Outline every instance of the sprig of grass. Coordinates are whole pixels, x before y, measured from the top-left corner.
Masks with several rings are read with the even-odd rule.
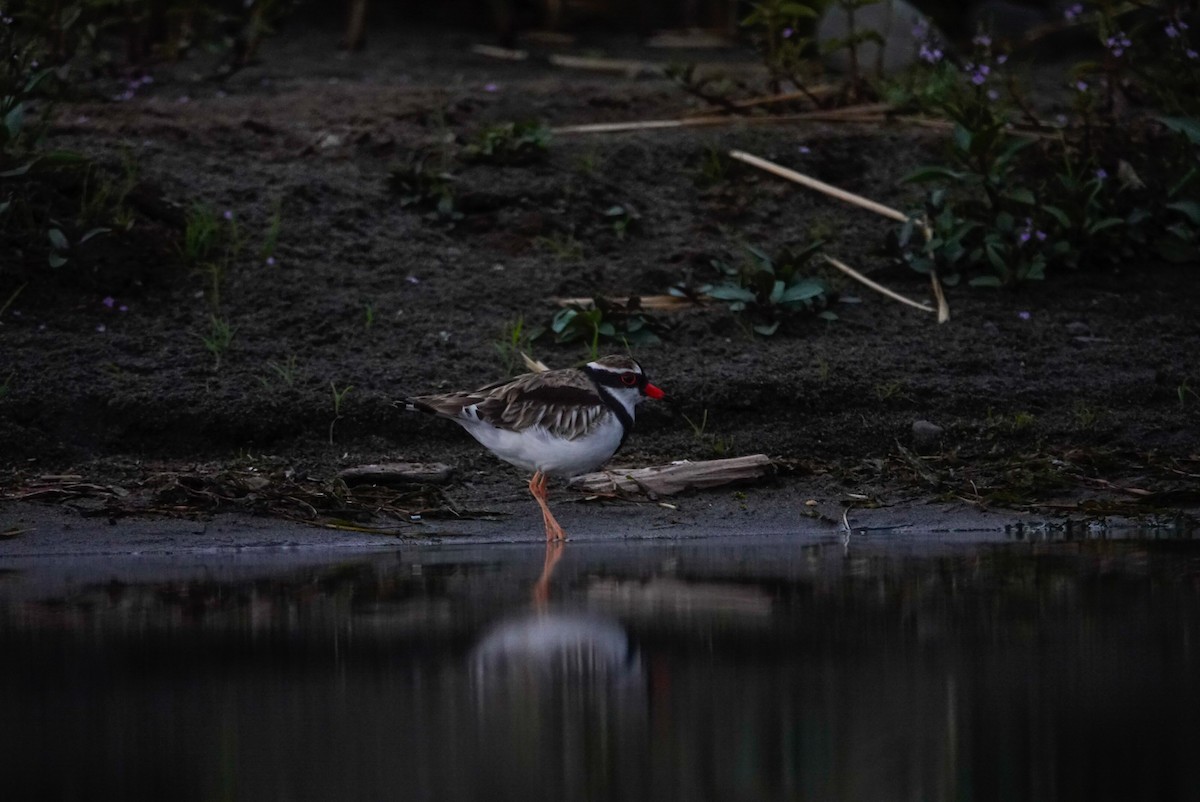
[[[334,438],[334,431],[336,424],[341,418],[341,409],[344,399],[349,392],[353,389],[353,385],[349,385],[339,391],[335,382],[331,379],[330,384],[332,393],[334,410],[334,417],[329,426],[329,444],[333,446]]]
[[[237,330],[226,320],[212,313],[210,317],[210,330],[207,335],[197,334],[204,344],[206,348],[213,356],[215,361],[214,370],[220,370],[222,355],[228,350]]]
[[[286,362],[282,364],[271,361],[267,362],[267,367],[274,373],[276,377],[288,387],[293,387],[297,376],[296,368],[297,358],[295,354],[291,354],[288,358]],[[268,377],[260,375],[259,380],[265,388],[270,386],[270,381]]]

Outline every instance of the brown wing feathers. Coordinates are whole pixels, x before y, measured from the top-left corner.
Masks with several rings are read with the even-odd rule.
[[[422,396],[406,399],[407,408],[461,421],[465,417],[476,417],[499,428],[520,431],[539,424],[558,436],[573,439],[587,433],[602,417],[606,409],[587,375],[569,369],[522,375],[510,381],[488,385],[474,392]],[[463,411],[474,405],[475,416]]]

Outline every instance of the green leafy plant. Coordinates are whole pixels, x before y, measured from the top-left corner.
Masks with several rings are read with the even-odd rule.
[[[376,319],[376,311],[373,304],[367,303],[364,307],[364,326],[367,330],[371,329]]]
[[[299,0],[259,0],[250,3],[213,0],[157,0],[153,2],[117,2],[113,0],[16,0],[7,8],[45,49],[50,63],[58,64],[76,63],[81,71],[93,72],[105,68],[138,66],[157,59],[178,60],[197,48],[225,56],[217,73],[225,75],[254,61],[261,42],[293,8]]]
[[[807,92],[806,85],[812,83],[815,53],[811,34],[815,20],[819,17],[819,10],[815,5],[786,0],[765,0],[751,4],[751,12],[741,20],[741,26],[749,31],[753,42],[758,49],[771,78],[772,87],[777,92],[783,84],[790,82],[803,92]],[[822,105],[820,100],[810,93],[810,98],[815,105]]]
[[[92,229],[82,234],[73,245],[57,221],[51,220],[51,226],[47,231],[47,235],[51,248],[48,259],[49,265],[56,268],[66,264],[73,249],[84,244],[89,240],[102,234],[108,233],[111,229],[102,227]]]
[[[822,280],[808,275],[807,270],[812,259],[820,252],[823,242],[817,241],[798,250],[785,249],[774,257],[754,246],[746,246],[747,257],[737,266],[715,259],[712,264],[723,276],[719,282],[699,287],[696,292],[727,303],[730,310],[748,320],[753,331],[761,336],[772,336],[788,320],[801,313],[816,314],[825,319],[836,319],[836,314],[827,308],[829,301],[828,288]],[[672,294],[683,295],[687,291],[677,287],[672,289]]]
[[[821,49],[824,55],[842,50],[846,51],[849,66],[847,78],[850,87],[856,92],[863,84],[862,67],[859,51],[863,44],[872,43],[878,45],[879,58],[882,59],[885,42],[883,37],[877,30],[861,27],[857,15],[859,11],[869,6],[877,5],[882,0],[835,0],[834,5],[845,15],[846,29],[845,35],[822,42]],[[882,74],[882,66],[880,61],[875,70],[877,75]]]
[[[482,162],[504,165],[526,165],[544,160],[549,153],[550,129],[539,122],[509,122],[488,127],[479,133],[474,140],[464,148],[463,156],[467,161]]]
[[[546,333],[552,333],[558,343],[582,342],[588,345],[590,358],[598,358],[600,342],[616,342],[631,345],[647,345],[659,343],[660,339],[640,310],[640,305],[635,297],[622,305],[602,298],[594,298],[591,306],[571,305],[562,309],[553,317]]]
[[[425,211],[437,218],[449,220],[459,219],[463,216],[455,209],[454,178],[446,169],[444,164],[439,170],[429,167],[428,153],[412,152],[406,161],[392,168],[388,180],[389,190],[398,196],[401,207]]]
[[[995,50],[987,34],[976,35],[971,56],[961,70],[948,64],[937,45],[922,42],[920,55],[935,91],[910,91],[908,98],[918,106],[949,118],[954,124],[944,163],[918,169],[904,180],[937,185],[926,197],[923,213],[898,229],[895,240],[903,261],[921,272],[936,270],[950,284],[965,273],[976,286],[1013,285],[1042,278],[1050,268],[1081,268],[1120,263],[1152,253],[1167,261],[1186,262],[1200,258],[1200,124],[1194,83],[1166,81],[1159,89],[1148,86],[1158,69],[1200,78],[1200,60],[1174,5],[1151,3],[1160,13],[1125,16],[1113,4],[1096,3],[1094,15],[1104,59],[1077,64],[1069,73],[1076,125],[1064,117],[1057,142],[1011,130],[1022,121],[1043,133],[1046,127],[1020,97],[1014,78],[1002,74],[1008,56]],[[1139,86],[1145,97],[1157,94],[1162,108],[1185,112],[1179,116],[1150,115],[1131,120],[1114,118],[1113,87]],[[1083,3],[1067,9],[1072,19],[1082,16]]]

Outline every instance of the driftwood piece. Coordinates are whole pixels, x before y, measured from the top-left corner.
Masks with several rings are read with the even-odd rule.
[[[692,489],[704,489],[761,478],[769,473],[772,467],[772,460],[763,453],[735,458],[700,461],[682,461],[664,465],[625,471],[605,471],[588,474],[574,478],[567,484],[570,488],[588,493],[609,494],[639,494],[662,496],[675,494]]]
[[[346,468],[339,472],[339,477],[348,484],[407,485],[416,484],[439,484],[447,482],[454,471],[450,466],[440,463],[426,463],[395,462],[389,463],[368,464]]]

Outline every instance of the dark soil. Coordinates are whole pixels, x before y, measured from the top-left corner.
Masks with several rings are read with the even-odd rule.
[[[162,71],[129,102],[92,102],[61,109],[49,141],[116,169],[134,156],[141,180],[130,201],[140,219],[129,234],[108,237],[55,272],[39,258],[0,267],[0,304],[25,285],[0,322],[0,478],[11,496],[50,473],[134,485],[156,471],[187,469],[214,477],[258,463],[327,480],[346,464],[390,459],[441,460],[519,492],[519,479],[453,426],[396,411],[389,403],[401,394],[491,383],[512,366],[499,348],[515,320],[544,326],[557,309],[552,297],[663,293],[674,283],[712,280],[711,259],[739,260],[747,243],[771,252],[826,237],[829,251],[910,297],[928,298],[929,282],[878,255],[889,223],[748,168],[730,168],[725,178],[707,186],[702,165],[713,153],[742,148],[902,209],[917,197],[896,180],[939,150],[944,132],[922,128],[810,123],[555,136],[544,161],[510,166],[454,162],[459,220],[400,205],[387,176],[414,151],[453,151],[489,124],[527,120],[564,124],[677,117],[699,106],[666,80],[621,77],[491,60],[468,53],[470,35],[373,32],[366,53],[338,53],[335,31],[290,32],[264,46],[261,63],[217,85],[193,62]],[[1097,497],[1173,509],[1195,504],[1200,466],[1200,326],[1196,320],[1197,265],[1123,264],[1115,271],[1062,274],[1010,291],[949,288],[952,321],[945,324],[823,271],[841,294],[836,320],[798,319],[770,338],[754,336],[724,307],[652,315],[663,343],[633,349],[672,403],[644,405],[623,464],[762,452],[781,458],[784,482],[837,487],[885,501],[910,494],[1016,505]],[[177,247],[183,215],[195,200],[233,213],[248,241],[222,286],[219,312],[237,331],[218,368],[203,342],[212,314],[204,277],[182,266]],[[547,336],[533,343],[534,354],[556,367],[578,363],[586,347],[553,344]],[[910,433],[916,420],[935,422],[945,432],[923,459],[914,452]],[[276,203],[283,220],[274,266],[266,264],[258,249]],[[621,238],[605,211],[618,203],[637,210],[639,225]],[[717,57],[646,51],[646,59]],[[332,385],[347,392],[336,423]],[[291,360],[295,369],[290,385],[275,370]],[[748,53],[720,56],[750,70]]]

